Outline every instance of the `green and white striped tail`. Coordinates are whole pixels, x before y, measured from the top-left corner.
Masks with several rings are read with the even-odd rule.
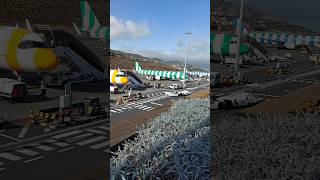
[[[104,27],[100,24],[92,9],[89,5],[85,0],[80,0],[80,4],[82,20],[83,24],[82,30],[88,32],[92,37],[101,39],[104,41],[106,41],[108,39],[110,39],[110,28],[106,26]]]
[[[188,77],[185,73],[181,72],[170,71],[166,71],[150,70],[145,70],[141,69],[141,68],[138,62],[135,62],[135,71],[140,74],[143,75],[148,75],[159,76],[163,78],[167,78],[175,80],[181,79],[179,80],[186,80]]]

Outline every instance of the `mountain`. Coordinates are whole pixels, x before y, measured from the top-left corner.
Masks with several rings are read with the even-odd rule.
[[[179,65],[184,68],[184,63],[180,61],[165,61],[158,58],[149,58],[136,54],[124,52],[116,50],[110,50],[110,69],[113,69],[118,68],[132,70],[134,67],[134,61],[138,61],[142,68],[145,69],[165,70],[168,71],[179,71],[184,70],[176,66]],[[191,67],[191,71],[205,71],[200,68],[187,64],[188,67]]]
[[[302,33],[314,33],[313,31],[307,28],[291,24],[290,24],[263,11],[254,8],[246,5],[245,4],[243,14],[243,22],[249,26],[251,30],[260,31],[276,31],[281,32]],[[211,29],[216,31],[218,23],[221,27],[221,30],[226,31],[235,31],[235,28],[231,25],[232,21],[239,17],[239,4],[233,2],[222,0],[213,0],[212,3],[213,10],[211,12],[211,23],[212,21]]]
[[[78,0],[0,0],[0,25],[15,25],[16,22],[24,26],[25,24],[25,19],[28,18],[31,24],[61,25],[65,25],[72,26],[72,22],[74,22],[81,26],[80,4]],[[102,25],[106,25],[109,24],[109,5],[106,0],[87,0],[87,1],[93,9],[97,17]]]

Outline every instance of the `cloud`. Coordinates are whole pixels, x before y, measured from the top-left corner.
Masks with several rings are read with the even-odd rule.
[[[111,28],[110,31],[110,35],[111,41],[122,39],[139,38],[147,36],[151,33],[150,32],[148,24],[146,23],[135,22],[131,20],[125,20],[118,18],[114,16],[110,16],[110,24]]]
[[[175,50],[171,51],[164,51],[152,50],[130,47],[124,47],[120,50],[130,53],[138,54],[149,58],[158,58],[162,60],[168,60],[166,61],[176,60],[180,61],[184,64],[186,46],[186,42],[179,38],[177,38],[176,41],[176,46]],[[209,68],[210,56],[210,44],[209,40],[200,40],[190,39],[188,46],[188,56],[187,63],[193,65],[207,69]]]

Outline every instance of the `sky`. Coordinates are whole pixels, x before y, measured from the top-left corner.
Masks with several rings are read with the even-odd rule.
[[[187,39],[185,33],[187,31],[193,32],[189,39],[188,48],[188,56],[187,63],[209,70],[210,54],[210,0],[202,0],[198,1],[192,0],[111,0],[110,18],[111,34],[111,49],[119,50],[127,52],[139,54],[148,57],[156,57],[165,60],[180,60],[184,63],[186,43]]]
[[[275,17],[277,17],[289,23],[302,26],[316,31],[320,31],[320,20],[319,22],[320,12],[319,10],[320,6],[320,0],[244,0],[244,3],[259,10],[266,12]],[[227,0],[231,2],[236,2],[240,0]]]

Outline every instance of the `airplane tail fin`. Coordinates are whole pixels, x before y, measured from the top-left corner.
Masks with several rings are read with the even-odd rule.
[[[93,10],[90,6],[87,1],[84,0],[80,0],[80,4],[82,21],[82,30],[91,33],[89,34],[93,37],[104,39],[108,39],[109,35],[109,29],[106,27],[102,27],[99,21],[95,15]]]
[[[135,62],[135,72],[139,72],[141,69],[141,68],[138,62]]]

